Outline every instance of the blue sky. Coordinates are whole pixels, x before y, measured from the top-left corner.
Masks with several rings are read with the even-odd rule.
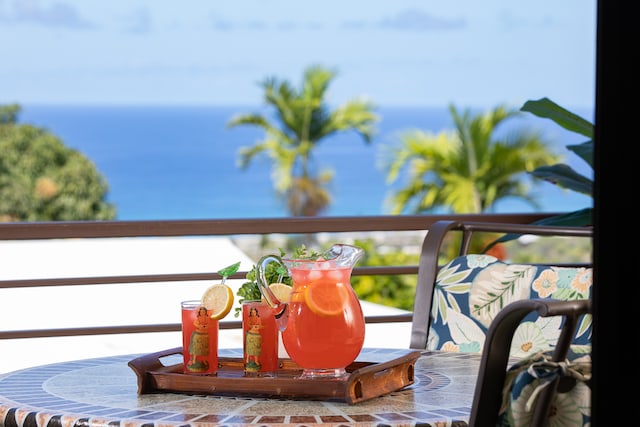
[[[453,102],[460,107],[490,108],[502,102],[518,107],[527,100],[546,96],[568,108],[594,106],[595,86],[596,0],[544,0],[521,2],[506,0],[417,1],[403,0],[326,0],[313,2],[296,0],[53,0],[0,0],[0,104],[15,102],[22,104],[256,105],[261,103],[260,81],[271,75],[299,84],[304,67],[318,63],[339,72],[327,95],[333,104],[362,96],[381,106],[443,106]]]

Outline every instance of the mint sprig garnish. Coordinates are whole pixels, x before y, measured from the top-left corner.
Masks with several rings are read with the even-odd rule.
[[[315,260],[316,259],[320,256],[320,253],[314,250],[311,250],[307,248],[304,244],[303,244],[294,250],[293,255],[293,259]]]
[[[251,270],[247,272],[246,277],[247,281],[241,285],[236,293],[238,297],[238,301],[241,305],[244,301],[259,300],[263,297],[257,283],[257,270],[255,264]],[[267,281],[267,285],[273,283],[283,283],[292,286],[292,280],[285,266],[279,264],[275,262],[270,262],[265,269],[265,277]],[[315,250],[311,250],[303,244],[293,250],[292,258],[299,260],[316,260],[321,254]],[[239,262],[221,271],[225,271],[229,275],[236,273]],[[239,317],[242,311],[241,307],[236,307],[234,316]],[[279,249],[281,259],[285,257],[286,252],[281,249]],[[235,266],[236,270],[226,270]],[[224,275],[220,271],[219,274]]]
[[[257,267],[254,265],[251,270],[247,272],[246,277],[247,281],[241,285],[236,293],[238,297],[238,301],[241,305],[244,301],[259,300],[263,297],[257,283]],[[272,262],[267,265],[265,272],[265,277],[267,281],[267,284],[276,283],[283,283],[292,286],[292,280],[285,266]],[[234,316],[238,318],[241,312],[241,307],[236,307]],[[280,257],[284,256],[284,251],[280,249]]]

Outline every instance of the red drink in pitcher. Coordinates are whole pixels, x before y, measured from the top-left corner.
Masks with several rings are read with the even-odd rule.
[[[351,272],[356,262],[364,253],[363,249],[356,246],[344,244],[335,244],[319,255],[313,254],[306,257],[299,254],[294,259],[282,258],[276,255],[263,256],[256,265],[257,275],[257,283],[264,299],[273,309],[278,326],[282,332],[283,344],[291,359],[303,369],[300,378],[340,378],[347,375],[346,367],[355,360],[363,347],[365,334],[365,320],[359,300],[350,283]],[[265,272],[272,262],[276,264],[276,269],[286,268],[292,278],[292,292],[287,294],[288,302],[277,297],[271,290]]]
[[[293,289],[289,304],[289,316],[286,329],[282,333],[284,346],[293,360],[310,372],[314,376],[314,370],[325,371],[341,371],[356,359],[363,346],[365,334],[365,322],[358,299],[350,284],[351,267],[335,268],[327,261],[324,268],[300,268],[290,265],[290,271],[293,282]],[[318,371],[315,375],[322,376]]]

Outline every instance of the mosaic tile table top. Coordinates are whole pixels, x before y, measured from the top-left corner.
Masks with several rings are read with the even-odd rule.
[[[29,368],[0,376],[0,427],[186,427],[245,426],[278,427],[301,426],[417,426],[437,424],[465,426],[469,417],[480,360],[478,355],[440,352],[425,352],[415,364],[414,384],[402,390],[353,405],[342,402],[260,398],[211,396],[164,393],[137,395],[137,376],[126,363],[138,355],[127,355],[74,361]],[[364,349],[358,359],[374,362],[389,360],[405,354],[408,350],[376,349]],[[220,355],[241,358],[242,349],[220,349]]]

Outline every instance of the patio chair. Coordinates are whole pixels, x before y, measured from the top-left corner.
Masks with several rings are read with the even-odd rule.
[[[589,354],[571,354],[570,345],[580,320],[592,312],[592,303],[590,299],[569,300],[531,299],[512,302],[499,312],[487,332],[470,417],[470,426],[546,426],[552,406],[555,416],[562,419],[564,424],[573,426],[590,425],[591,393],[590,389],[591,361]],[[534,312],[544,319],[560,318],[564,320],[559,338],[552,352],[541,352],[515,363],[509,368],[509,351],[516,330],[524,318]]]
[[[549,264],[512,263],[484,253],[470,253],[473,233],[487,232],[519,235],[592,237],[592,228],[445,221],[437,221],[430,229],[423,243],[418,276],[410,348],[483,354],[470,421],[472,426],[497,425],[545,425],[550,408],[560,405],[562,399],[574,405],[568,410],[578,425],[589,422],[590,395],[591,305],[592,271],[590,262],[556,262]],[[444,237],[458,235],[460,239],[457,256],[447,262],[442,262]],[[536,402],[533,407],[526,406],[526,402]]]

